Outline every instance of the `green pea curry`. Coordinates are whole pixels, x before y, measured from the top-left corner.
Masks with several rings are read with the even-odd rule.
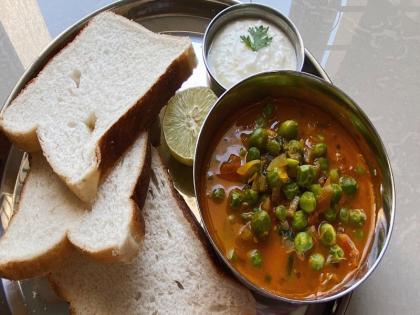
[[[365,158],[353,137],[329,114],[314,106],[292,99],[281,98],[266,100],[244,107],[244,111],[223,125],[212,146],[202,182],[204,214],[210,233],[221,251],[236,269],[251,282],[275,294],[296,299],[312,298],[330,293],[350,281],[363,261],[371,240],[375,218],[375,198],[372,178]]]

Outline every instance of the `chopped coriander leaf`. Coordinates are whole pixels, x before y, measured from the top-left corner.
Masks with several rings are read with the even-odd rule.
[[[250,35],[241,35],[240,38],[241,40],[247,47],[256,52],[262,48],[267,47],[272,41],[272,37],[269,37],[268,34],[269,26],[265,27],[262,25],[259,26],[249,27],[248,31]]]

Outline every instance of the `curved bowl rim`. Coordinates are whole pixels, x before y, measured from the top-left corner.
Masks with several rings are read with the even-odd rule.
[[[369,118],[357,103],[339,88],[323,79],[311,74],[307,73],[289,70],[283,70],[279,71],[268,71],[250,76],[242,80],[227,90],[220,96],[207,115],[204,121],[197,139],[196,148],[198,148],[200,140],[204,131],[204,127],[213,111],[222,100],[233,91],[250,80],[260,77],[275,75],[285,75],[302,76],[333,89],[341,98],[345,98],[350,101],[357,111],[357,114],[361,116],[372,130],[374,137],[378,140],[379,148],[384,154],[387,169],[389,173],[389,178],[391,186],[390,194],[391,192],[391,205],[388,232],[380,252],[375,261],[364,275],[343,290],[338,289],[334,294],[319,298],[305,299],[294,299],[277,295],[257,286],[236,270],[224,256],[220,251],[217,245],[207,227],[206,221],[204,219],[204,212],[200,206],[199,199],[200,190],[199,187],[200,184],[198,178],[200,170],[195,162],[198,159],[194,158],[193,173],[194,190],[197,200],[197,206],[199,210],[205,234],[212,245],[218,256],[241,283],[260,295],[270,299],[293,304],[298,304],[302,305],[306,304],[323,303],[337,299],[351,292],[366,280],[374,271],[382,259],[388,247],[393,230],[395,217],[396,199],[394,178],[390,161],[386,148],[379,134]],[[195,150],[195,157],[197,156],[198,150]]]

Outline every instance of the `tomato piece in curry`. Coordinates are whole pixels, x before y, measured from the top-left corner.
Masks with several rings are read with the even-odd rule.
[[[204,213],[209,231],[221,251],[237,270],[251,282],[277,295],[297,299],[306,299],[329,294],[351,280],[362,262],[370,244],[375,218],[375,200],[373,183],[367,162],[356,141],[333,116],[312,105],[293,99],[279,98],[265,100],[248,106],[231,121],[225,123],[212,146],[202,182]]]

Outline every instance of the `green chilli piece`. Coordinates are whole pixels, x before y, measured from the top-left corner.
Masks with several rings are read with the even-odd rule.
[[[300,253],[304,253],[309,250],[313,247],[313,241],[311,235],[307,232],[299,232],[296,236],[294,240],[294,245],[296,252]]]
[[[365,213],[362,209],[353,209],[349,211],[349,223],[355,226],[360,227],[364,225],[367,219],[367,217]]]
[[[258,148],[254,147],[250,147],[248,150],[246,157],[246,161],[248,162],[254,160],[260,160],[261,156],[260,151]]]
[[[296,211],[293,215],[292,224],[292,226],[295,230],[300,231],[304,229],[308,224],[308,221],[307,216],[303,211],[299,210],[300,211]]]
[[[312,148],[312,150],[314,157],[321,157],[326,155],[327,149],[327,145],[324,143],[316,143]]]
[[[267,236],[269,234],[271,227],[271,221],[270,217],[267,212],[263,210],[259,210],[259,211],[253,213],[251,220],[251,229],[255,236],[259,238],[263,238]]]
[[[241,207],[243,200],[244,195],[242,191],[240,189],[234,188],[236,189],[231,190],[229,194],[228,200],[229,206],[232,209],[238,209]]]
[[[336,242],[336,232],[334,228],[331,224],[327,223],[322,223],[319,228],[319,232],[320,240],[325,246],[331,246],[335,244]]]
[[[309,214],[313,212],[316,208],[316,200],[315,195],[313,192],[307,191],[303,193],[300,198],[299,203],[300,208]]]
[[[274,212],[276,217],[279,221],[283,221],[286,220],[287,216],[287,209],[284,205],[280,205],[276,207]]]
[[[283,122],[282,122],[279,127],[277,131],[278,135],[283,137],[289,140],[291,139],[295,139],[297,137],[298,131],[298,124],[296,121],[292,120],[287,120]]]
[[[225,190],[222,188],[221,187],[213,189],[211,196],[213,201],[217,203],[221,203],[224,200],[225,196]]]
[[[310,187],[313,183],[316,177],[317,172],[315,167],[311,165],[302,165],[298,167],[297,168],[297,178],[296,180],[298,185],[302,187]]]
[[[288,200],[292,200],[293,198],[299,194],[300,190],[296,182],[289,182],[285,184],[284,184],[282,188],[282,190],[285,196]]]
[[[343,260],[345,255],[343,250],[339,245],[335,244],[336,245],[331,246],[329,250],[329,256],[327,260],[329,262],[334,263],[338,263],[342,260]]]
[[[256,147],[261,150],[265,148],[268,138],[268,133],[266,129],[262,128],[256,128],[251,134],[249,138],[249,145],[253,147]]]
[[[313,253],[309,258],[309,264],[312,269],[316,271],[320,271],[324,266],[325,262],[325,259],[323,255],[319,253]]]
[[[267,152],[274,156],[276,156],[280,154],[281,148],[281,144],[276,140],[272,139],[267,141],[266,148]]]
[[[265,118],[269,118],[273,115],[274,111],[273,105],[270,103],[266,105],[263,109],[263,115]]]
[[[347,195],[354,195],[356,192],[358,188],[358,184],[356,180],[353,177],[349,176],[343,176],[339,178],[339,183],[341,187],[343,192]]]
[[[253,249],[248,253],[250,261],[252,266],[257,267],[261,267],[263,263],[263,260],[261,252],[257,249]]]

